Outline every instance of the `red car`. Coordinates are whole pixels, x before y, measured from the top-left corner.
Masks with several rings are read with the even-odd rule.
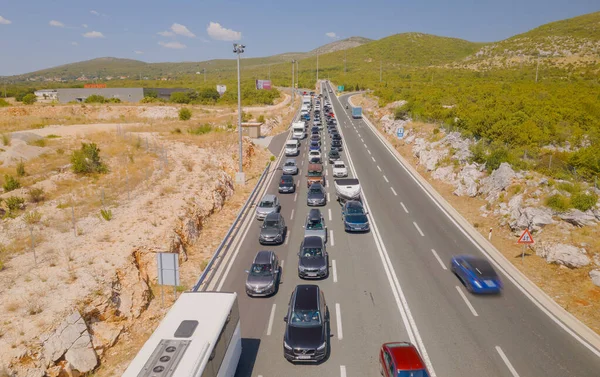
[[[382,376],[389,377],[429,377],[430,375],[416,347],[411,342],[392,342],[383,344],[380,350],[379,360],[380,362],[380,372]]]

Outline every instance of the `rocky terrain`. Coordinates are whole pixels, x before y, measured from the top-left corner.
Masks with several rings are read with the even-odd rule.
[[[600,217],[600,202],[584,212],[573,208],[563,211],[556,211],[546,206],[547,197],[558,194],[568,198],[574,186],[572,182],[553,180],[531,171],[516,171],[506,162],[489,173],[484,165],[472,161],[471,145],[476,141],[462,137],[459,132],[448,132],[433,125],[393,119],[393,108],[403,105],[401,101],[380,109],[373,98],[354,96],[353,101],[367,109],[368,115],[402,154],[432,183],[434,187],[484,235],[492,237],[492,242],[502,253],[544,290],[596,331],[600,332],[600,244],[597,240]],[[525,263],[519,258],[521,249],[515,243],[525,229],[532,231],[535,242]],[[577,187],[585,194],[600,194],[600,190],[583,182],[576,182]],[[401,141],[396,138],[395,131],[398,126],[405,126],[405,138]]]

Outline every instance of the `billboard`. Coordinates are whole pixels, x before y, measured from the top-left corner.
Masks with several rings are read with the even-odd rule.
[[[221,96],[225,93],[226,89],[226,85],[217,85],[216,87],[217,91]]]
[[[84,88],[105,88],[108,86],[105,84],[84,84]]]
[[[261,90],[261,89],[270,90],[271,88],[271,81],[269,80],[256,80],[256,89]]]

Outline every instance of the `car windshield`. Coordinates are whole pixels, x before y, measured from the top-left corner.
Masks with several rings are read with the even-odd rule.
[[[472,260],[468,261],[471,266],[473,271],[480,277],[496,277],[497,275],[492,267],[487,261],[483,260],[475,259],[476,260]]]
[[[331,152],[330,150],[330,156],[334,156],[333,157],[340,155],[339,154],[336,150],[332,150]]]
[[[348,214],[363,214],[364,211],[363,211],[362,207],[358,206],[348,206],[346,212]]]
[[[337,163],[333,166],[336,168],[341,168],[339,169],[344,168],[345,168],[345,165],[343,164],[337,164]]]
[[[322,249],[320,248],[303,248],[301,255],[303,257],[313,258],[317,257],[321,257],[323,256]]]
[[[297,309],[292,312],[290,320],[290,324],[294,326],[303,327],[309,327],[321,325],[321,316],[319,310],[299,310]]]
[[[321,190],[318,188],[310,188],[309,191],[310,194],[317,194],[321,193]]]
[[[272,268],[270,264],[252,264],[251,271],[250,269],[250,274],[254,276],[267,276],[272,275]]]
[[[264,228],[272,227],[276,227],[277,225],[277,221],[275,220],[265,220],[264,224],[263,225]]]
[[[398,371],[397,377],[429,377],[429,374],[424,370],[414,370],[410,371]]]
[[[274,202],[272,201],[264,200],[260,202],[259,207],[264,208],[270,208],[274,206]]]
[[[314,177],[318,177],[321,176],[321,172],[319,171],[309,171],[308,174],[308,176]]]
[[[321,221],[320,220],[318,221],[308,221],[306,227],[307,230],[321,230],[323,229],[323,225]]]
[[[291,166],[291,167],[295,166],[295,162],[291,161],[289,161],[285,163],[285,166]]]

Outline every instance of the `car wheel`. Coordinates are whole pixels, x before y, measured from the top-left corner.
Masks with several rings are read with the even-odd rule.
[[[379,371],[381,376],[384,376],[383,368],[381,364],[381,361],[379,364]]]

